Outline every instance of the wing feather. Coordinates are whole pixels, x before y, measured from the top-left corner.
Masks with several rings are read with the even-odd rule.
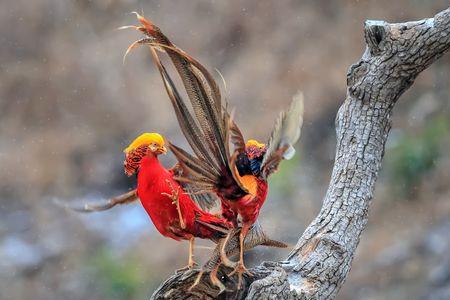
[[[286,159],[291,159],[295,153],[294,145],[300,137],[303,120],[304,102],[302,93],[298,92],[294,97],[288,110],[281,112],[275,123],[275,125],[270,137],[267,150],[260,168],[261,174],[263,178],[267,179],[269,175],[276,171],[281,160]]]

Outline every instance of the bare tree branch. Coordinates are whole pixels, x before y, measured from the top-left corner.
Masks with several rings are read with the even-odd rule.
[[[362,232],[367,224],[369,207],[383,156],[385,145],[391,126],[390,117],[394,106],[399,98],[413,83],[418,74],[443,55],[450,47],[450,7],[432,18],[419,21],[393,24],[382,21],[366,21],[364,29],[367,47],[360,61],[350,67],[347,76],[347,96],[336,117],[337,145],[335,162],[328,190],[319,214],[302,235],[285,262],[267,262],[251,270],[256,276],[245,278],[245,288],[240,291],[228,292],[217,296],[218,290],[207,283],[206,279],[190,294],[188,290],[196,275],[195,271],[172,276],[153,294],[152,299],[184,299],[193,298],[210,299],[218,297],[224,299],[328,299],[334,298],[347,277]],[[222,279],[226,285],[233,289],[234,279],[223,275]],[[227,249],[231,253],[235,249]]]

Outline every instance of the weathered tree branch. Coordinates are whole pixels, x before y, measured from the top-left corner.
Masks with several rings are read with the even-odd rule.
[[[366,21],[364,29],[367,48],[360,61],[350,67],[347,76],[347,96],[337,115],[336,121],[337,143],[335,162],[329,187],[319,214],[302,235],[295,247],[284,262],[267,262],[251,270],[256,275],[251,278],[245,277],[245,288],[240,291],[220,294],[219,298],[246,299],[328,299],[334,298],[348,275],[357,246],[368,219],[368,211],[384,152],[385,145],[391,126],[390,117],[394,106],[399,98],[413,83],[418,74],[443,55],[450,47],[450,7],[432,18],[419,21],[393,24],[382,21]],[[206,278],[191,294],[187,290],[197,274],[193,271],[172,276],[153,294],[152,299],[181,299],[194,298],[211,299],[217,297],[218,290],[208,284]],[[222,279],[225,284],[230,280],[229,288],[233,287],[233,280],[224,275]]]

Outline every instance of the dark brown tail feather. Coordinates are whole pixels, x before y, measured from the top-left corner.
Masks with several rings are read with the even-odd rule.
[[[167,37],[153,24],[147,21],[143,26],[150,27],[145,33],[155,39],[155,43],[149,42],[150,47],[162,47],[171,59],[182,80],[193,109],[195,117],[190,113],[153,48],[151,52],[154,60],[159,69],[179,122],[185,136],[199,160],[203,160],[205,164],[197,163],[190,180],[193,184],[197,180],[204,183],[204,177],[211,179],[214,175],[215,186],[219,190],[240,190],[244,195],[246,192],[239,180],[235,178],[230,162],[229,140],[230,136],[230,117],[227,111],[221,107],[220,93],[216,84],[212,77],[202,65],[180,49],[173,45]],[[185,155],[176,155],[183,167],[190,166],[186,171],[193,171],[193,160]],[[238,188],[228,189],[230,184]],[[182,154],[179,150],[177,154]]]
[[[281,248],[287,248],[288,246],[288,245],[282,242],[270,239],[267,240],[267,241],[261,244],[262,245],[270,247]]]

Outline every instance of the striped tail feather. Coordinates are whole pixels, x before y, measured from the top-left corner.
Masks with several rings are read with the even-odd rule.
[[[139,21],[145,26],[138,28],[149,37],[145,42],[150,48],[153,60],[158,67],[181,128],[196,157],[191,155],[174,145],[170,145],[171,149],[190,177],[183,179],[187,182],[193,183],[197,182],[204,187],[208,186],[222,193],[245,195],[247,191],[236,175],[236,170],[232,167],[229,146],[230,136],[234,144],[240,139],[240,144],[244,144],[242,135],[227,110],[223,108],[220,91],[212,76],[199,62],[177,47],[165,36],[157,26],[142,17],[138,16]],[[161,61],[155,49],[162,49],[170,58],[182,81],[190,102],[194,115],[190,111],[179,94],[173,82]]]
[[[226,134],[223,122],[221,122],[222,115],[220,90],[209,72],[198,62],[173,44],[161,31],[157,26],[140,16],[138,16],[138,20],[144,25],[143,32],[155,40],[153,45],[164,49],[170,58],[180,76],[190,101],[197,120],[202,130],[206,142],[218,161],[223,165],[228,165],[229,152],[224,143]]]
[[[211,151],[202,143],[197,142],[205,139],[204,136],[183,100],[177,90],[172,80],[158,56],[153,48],[150,48],[153,60],[159,71],[163,80],[165,87],[175,111],[177,119],[184,134],[188,142],[196,155],[210,164],[218,174],[222,170],[216,161],[211,155]]]

